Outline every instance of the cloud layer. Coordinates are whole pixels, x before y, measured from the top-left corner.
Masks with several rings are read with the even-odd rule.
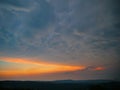
[[[120,15],[119,10],[118,0],[101,0],[103,1],[95,0],[14,0],[16,1],[8,0],[0,0],[0,57],[14,57],[35,58],[39,61],[40,59],[46,62],[59,63],[64,64],[62,63],[73,65],[88,65],[97,66],[101,65],[109,67],[111,65],[115,66],[119,62],[120,44],[120,21],[117,17]],[[101,68],[97,68],[100,70]]]

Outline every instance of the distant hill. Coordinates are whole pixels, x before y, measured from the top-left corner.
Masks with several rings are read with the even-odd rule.
[[[116,81],[108,80],[57,80],[55,81],[0,81],[0,90],[120,90],[120,82]]]
[[[61,83],[85,83],[86,84],[87,83],[92,84],[105,83],[113,82],[117,82],[118,81],[108,80],[57,80],[52,82]]]

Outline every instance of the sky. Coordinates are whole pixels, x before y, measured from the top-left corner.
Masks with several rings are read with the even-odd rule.
[[[120,21],[119,17],[120,15],[119,0],[0,0],[0,80],[58,80],[69,79],[78,80],[101,79],[109,79],[116,80],[120,79],[119,75],[120,51]]]

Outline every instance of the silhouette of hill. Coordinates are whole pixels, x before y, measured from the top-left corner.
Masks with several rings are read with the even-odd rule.
[[[106,80],[57,80],[55,81],[0,81],[0,90],[120,90],[120,82],[116,81]]]

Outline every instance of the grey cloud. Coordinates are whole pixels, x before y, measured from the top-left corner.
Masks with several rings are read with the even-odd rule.
[[[109,63],[109,60],[117,59],[118,58],[118,54],[116,50],[117,49],[119,48],[119,30],[119,26],[117,25],[119,22],[115,17],[114,13],[113,12],[115,8],[111,9],[112,4],[109,0],[104,1],[92,0],[93,1],[85,0],[51,0],[48,2],[37,0],[33,2],[37,2],[37,4],[32,4],[32,0],[30,2],[30,3],[24,5],[24,4],[17,5],[12,3],[11,5],[13,5],[10,9],[15,11],[10,11],[6,9],[6,11],[1,11],[1,18],[3,18],[1,22],[1,27],[8,27],[7,30],[10,34],[11,30],[13,32],[12,34],[15,39],[15,44],[18,49],[19,47],[19,52],[21,53],[25,53],[26,56],[30,54],[31,55],[48,59],[58,62],[75,63],[82,61],[82,63],[87,64],[97,62],[102,62]],[[11,18],[10,19],[7,15],[10,14]],[[9,13],[4,17],[3,15],[7,13]],[[6,24],[6,19],[4,18],[7,18],[7,22]],[[27,5],[27,7],[24,6]],[[11,38],[11,36],[8,37]],[[26,0],[25,3],[27,2]],[[25,11],[28,10],[27,12]],[[14,13],[11,12],[16,12]],[[110,59],[108,60],[105,59]]]
[[[56,11],[56,15],[58,15],[58,17],[56,16],[58,19],[58,23],[55,24],[56,26],[55,32],[59,33],[59,35],[58,37],[60,41],[58,42],[64,42],[65,47],[61,47],[57,44],[53,46],[51,47],[53,48],[49,48],[49,45],[47,50],[50,50],[51,54],[49,54],[55,56],[57,52],[59,55],[57,58],[67,57],[67,59],[74,59],[75,61],[75,58],[83,61],[83,59],[90,60],[92,63],[92,59],[98,59],[98,57],[100,61],[104,61],[106,59],[104,58],[108,58],[111,60],[113,60],[108,57],[110,56],[108,55],[112,55],[112,58],[115,58],[117,56],[111,52],[116,50],[112,49],[109,53],[111,47],[110,45],[114,43],[113,41],[116,39],[117,39],[117,42],[114,44],[118,46],[119,44],[118,39],[119,38],[115,38],[117,36],[113,36],[114,38],[111,38],[112,35],[109,33],[107,32],[111,31],[115,33],[116,34],[118,34],[118,31],[119,27],[116,31],[112,30],[116,28],[110,29],[112,26],[113,28],[116,23],[120,23],[113,17],[115,17],[112,12],[113,11],[109,9],[110,7],[106,5],[109,5],[109,3],[105,2],[97,3],[99,6],[96,8],[97,5],[92,5],[92,1],[90,4],[88,2],[86,6],[85,6],[86,8],[85,12],[83,11],[82,12],[78,14],[76,13],[81,12],[79,10],[75,12],[73,9],[72,13],[69,9],[73,8],[72,6],[68,8],[68,10],[69,11],[63,10],[63,12],[59,11],[60,10]],[[82,35],[75,35],[75,33],[76,29],[78,33],[82,33]],[[54,41],[51,38],[51,42],[49,43],[50,47]],[[108,49],[106,50],[103,49],[107,46]],[[89,10],[89,7],[91,6],[93,7]],[[55,6],[55,8],[59,8],[60,7]],[[117,48],[119,47],[112,46],[112,47]],[[77,9],[80,6],[76,6]],[[85,10],[84,9],[84,8],[81,9]],[[69,21],[70,19],[71,21],[71,22]],[[97,12],[98,10],[98,14]],[[91,11],[92,10],[94,11]],[[72,14],[69,14],[70,13]],[[79,16],[76,16],[77,15]],[[96,21],[97,20],[99,21]],[[111,37],[108,37],[109,36]]]

